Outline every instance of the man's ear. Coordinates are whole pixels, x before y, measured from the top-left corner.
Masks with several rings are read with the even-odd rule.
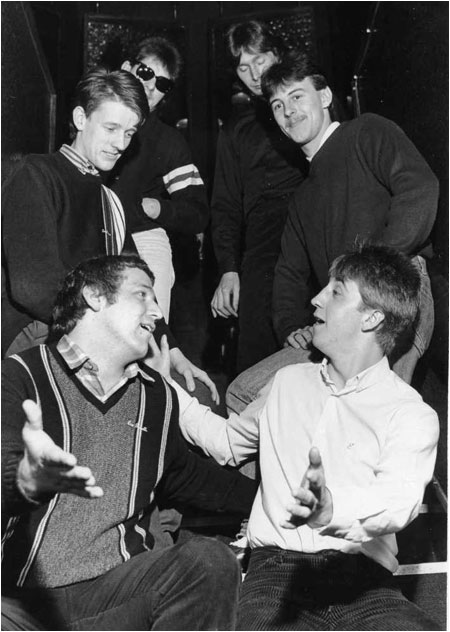
[[[105,304],[106,300],[105,296],[100,293],[99,289],[94,286],[84,286],[82,290],[83,297],[87,305],[91,309],[95,312],[99,312]]]
[[[333,96],[331,89],[328,86],[323,89],[320,90],[321,96],[321,100],[323,108],[328,108],[331,104]]]
[[[132,71],[132,67],[131,63],[127,60],[122,63],[121,68],[123,70],[130,72]]]
[[[364,312],[364,314],[361,327],[362,331],[373,331],[377,329],[381,323],[385,320],[385,316],[383,312],[379,310],[369,310],[371,311]]]
[[[74,125],[77,131],[82,131],[85,126],[87,118],[83,107],[79,106],[76,106],[73,111],[72,116]]]

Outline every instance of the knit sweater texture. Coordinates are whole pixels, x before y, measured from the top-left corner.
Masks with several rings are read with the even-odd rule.
[[[4,418],[2,449],[2,495],[3,513],[7,521],[3,533],[3,574],[5,587],[52,587],[65,585],[99,576],[135,555],[153,549],[155,540],[151,532],[150,519],[155,503],[171,503],[181,508],[189,504],[209,510],[227,511],[248,516],[256,489],[254,482],[238,473],[224,470],[214,462],[206,461],[188,450],[179,430],[177,397],[171,387],[155,372],[142,364],[139,374],[102,403],[91,394],[68,368],[55,348],[41,345],[4,361],[2,403]],[[91,468],[104,492],[103,498],[90,501],[71,494],[58,494],[37,507],[26,502],[16,488],[15,471],[23,452],[21,433],[23,422],[22,401],[27,398],[40,399],[45,430],[57,444],[76,455],[78,463]]]
[[[360,241],[371,241],[398,249],[408,255],[425,254],[436,215],[438,196],[438,181],[424,159],[399,127],[393,122],[374,114],[364,114],[358,118],[341,124],[325,142],[311,161],[309,175],[293,196],[281,244],[281,253],[275,272],[273,303],[273,316],[276,332],[281,345],[292,331],[309,324],[309,302],[315,292],[327,284],[329,268],[333,260]]]

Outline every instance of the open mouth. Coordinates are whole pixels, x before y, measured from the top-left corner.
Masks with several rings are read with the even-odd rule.
[[[319,316],[314,316],[314,324],[318,325],[325,324],[325,321],[318,317]]]
[[[148,332],[148,333],[152,334],[154,330],[154,329],[151,325],[147,324],[142,324],[139,326]]]

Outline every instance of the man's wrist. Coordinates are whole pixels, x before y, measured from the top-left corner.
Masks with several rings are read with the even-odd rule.
[[[16,485],[18,490],[25,500],[29,503],[36,506],[42,504],[38,498],[35,490],[25,483],[26,480],[31,478],[31,473],[29,473],[25,470],[30,470],[30,467],[26,465],[24,457],[18,464],[16,479]]]

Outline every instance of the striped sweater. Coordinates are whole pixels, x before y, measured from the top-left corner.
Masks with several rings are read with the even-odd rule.
[[[174,391],[158,374],[143,365],[139,373],[103,403],[96,399],[71,372],[55,348],[42,345],[3,361],[2,392],[3,435],[2,446],[2,502],[6,519],[2,536],[3,579],[7,590],[16,587],[61,586],[99,576],[135,555],[153,549],[155,541],[149,524],[156,501],[169,502],[181,507],[189,503],[210,510],[225,510],[243,515],[249,514],[256,484],[235,472],[229,472],[189,451],[180,434],[178,424],[178,403]],[[44,428],[57,444],[76,455],[80,465],[90,466],[104,492],[104,498],[90,501],[71,494],[57,494],[38,506],[27,503],[20,495],[15,484],[16,469],[23,452],[21,437],[23,418],[21,403],[26,397],[40,402],[43,412]]]

